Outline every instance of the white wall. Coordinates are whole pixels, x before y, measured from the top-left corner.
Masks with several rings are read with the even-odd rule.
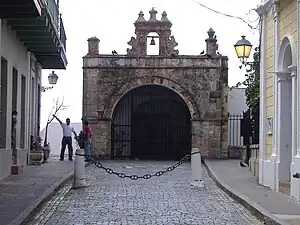
[[[246,104],[245,88],[234,88],[230,90],[228,96],[228,112],[231,114],[242,114],[242,112],[247,110],[248,108]]]
[[[25,142],[25,149],[28,149],[30,144],[29,142],[30,138],[31,130],[33,127],[37,127],[36,113],[29,113],[37,111],[29,107],[31,101],[36,102],[36,98],[32,99],[31,88],[31,83],[32,79],[39,70],[33,73],[30,68],[30,61],[34,59],[34,55],[27,52],[27,50],[23,43],[22,44],[16,35],[7,24],[5,20],[1,20],[1,36],[0,55],[8,61],[7,101],[7,127],[6,146],[9,150],[11,143],[11,117],[12,109],[11,105],[12,99],[12,67],[15,67],[18,71],[18,90],[17,109],[18,113],[17,134],[17,148],[21,147],[20,146],[21,118],[21,77],[23,74],[26,78],[26,85],[25,124],[25,136],[24,134]],[[36,125],[30,126],[30,121]],[[37,79],[35,86],[37,86],[37,82],[41,79]],[[38,88],[35,88],[36,93]],[[34,65],[37,64],[33,61]]]

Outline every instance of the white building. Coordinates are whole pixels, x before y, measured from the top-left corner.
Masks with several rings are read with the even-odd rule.
[[[300,85],[299,70],[300,62],[299,58],[300,50],[300,16],[299,12],[300,8],[300,2],[295,0],[290,1],[280,0],[262,0],[262,4],[257,10],[261,17],[261,27],[260,86],[260,126],[259,183],[269,187],[274,190],[283,192],[291,196],[300,201],[300,178],[296,175],[300,173]]]
[[[1,0],[0,5],[0,46],[1,64],[0,71],[1,77],[0,81],[1,85],[0,94],[0,155],[0,180],[11,174],[18,174],[27,163],[27,157],[30,146],[30,135],[34,136],[39,135],[41,92],[43,88],[41,85],[41,73],[42,69],[65,69],[67,64],[65,49],[66,43],[66,38],[63,24],[58,11],[58,6],[55,0],[25,0],[21,1]],[[11,140],[12,116],[12,111],[18,111],[16,130],[17,161],[13,163],[12,158]]]

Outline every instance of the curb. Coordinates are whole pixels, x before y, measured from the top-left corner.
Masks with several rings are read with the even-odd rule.
[[[235,200],[242,205],[261,221],[262,221],[267,225],[290,225],[290,224],[286,222],[281,220],[275,216],[270,212],[253,201],[249,198],[240,193],[232,188],[228,185],[216,175],[215,171],[208,166],[204,159],[203,163],[207,170],[209,175],[214,181],[220,189],[221,189],[227,194]]]
[[[41,196],[37,198],[35,202],[33,203],[28,207],[11,222],[7,225],[26,225],[26,224],[31,218],[40,208],[45,202],[46,202],[58,191],[67,183],[72,180],[74,174],[74,170],[72,170],[72,171],[68,173],[59,180],[50,186]],[[86,167],[90,165],[88,162],[85,166]]]

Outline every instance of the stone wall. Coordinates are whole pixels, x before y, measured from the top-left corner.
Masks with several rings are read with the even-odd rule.
[[[97,155],[110,155],[110,121],[112,118],[113,111],[118,101],[129,91],[139,86],[152,84],[161,85],[173,90],[185,101],[190,111],[192,117],[193,135],[192,141],[193,147],[199,147],[205,157],[216,158],[227,158],[227,90],[226,86],[227,78],[227,70],[226,57],[218,56],[213,58],[209,58],[204,56],[179,56],[172,58],[151,57],[147,56],[138,59],[125,56],[114,56],[100,55],[98,56],[86,56],[84,59],[83,86],[83,115],[91,120],[93,124],[94,136],[94,148]]]

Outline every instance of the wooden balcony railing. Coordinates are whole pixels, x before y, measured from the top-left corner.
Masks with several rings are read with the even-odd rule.
[[[46,6],[45,4],[46,9],[50,15],[52,19],[53,25],[54,25],[57,32],[59,32],[59,27],[60,19],[59,12],[59,8],[57,4],[56,0],[45,0]]]
[[[60,25],[59,34],[60,39],[62,46],[63,44],[63,46],[66,53],[66,40],[67,40],[65,31],[63,21],[61,17],[60,18],[59,22],[60,21],[59,27]]]

